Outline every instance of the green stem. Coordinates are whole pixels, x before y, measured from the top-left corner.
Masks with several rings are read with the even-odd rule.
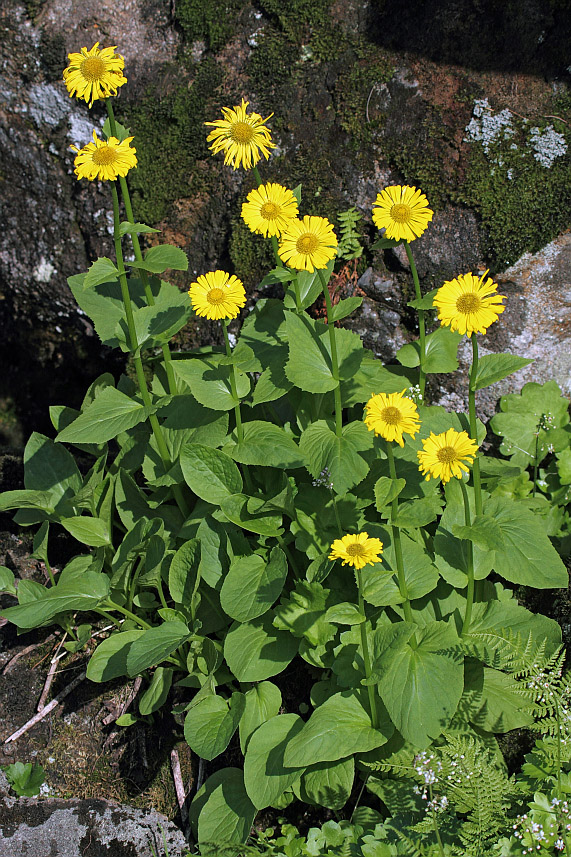
[[[473,545],[471,540],[467,540],[467,575],[468,579],[467,586],[467,600],[465,613],[461,632],[461,636],[465,636],[469,631],[475,592],[473,552]],[[463,496],[465,524],[469,528],[471,525],[471,515],[468,495],[466,486],[462,478],[459,479]]]
[[[419,358],[419,386],[422,399],[424,401],[424,396],[426,380],[426,375],[424,369],[426,355],[425,336],[425,311],[418,308],[419,336],[420,355]],[[416,299],[420,300],[422,296],[417,269],[413,257],[409,242],[404,241],[404,245],[411,270],[415,289]]]
[[[121,622],[114,617],[110,614],[103,610],[99,609],[94,609],[93,613],[94,612],[103,617],[108,621],[112,623],[121,631]]]
[[[110,599],[106,599],[103,606],[107,609],[111,609],[119,612],[127,617],[143,628],[147,630],[153,627],[148,623],[123,606],[117,604]]]
[[[367,634],[367,621],[360,622],[360,632],[365,674],[366,679],[369,679],[372,673],[372,669]],[[371,712],[371,722],[374,729],[378,729],[379,723],[376,699],[376,693],[373,685],[367,685],[368,696]],[[355,569],[358,592],[358,605],[360,613],[365,617],[365,605],[362,593],[362,576],[361,569]]]
[[[391,526],[396,560],[398,585],[403,602],[404,615],[407,622],[414,622],[410,600],[408,597],[405,575],[401,541],[400,536],[400,528],[393,524]],[[394,455],[391,442],[387,440],[386,445],[390,477],[393,481],[397,479]],[[394,520],[398,517],[398,497],[395,497],[392,502],[391,511],[391,519]],[[411,640],[411,646],[416,649],[416,640],[413,636]]]
[[[471,337],[473,356],[469,382],[469,414],[470,436],[477,444],[477,431],[475,401],[476,380],[478,369],[478,346],[476,333],[472,333]],[[472,466],[475,500],[475,515],[482,515],[482,495],[480,471],[480,463],[477,453]]]
[[[140,555],[137,566],[134,571],[129,590],[129,594],[127,602],[128,609],[132,609],[133,602],[136,590],[137,581],[143,566],[144,561],[144,557]]]
[[[231,364],[230,381],[232,396],[235,402],[234,409],[238,442],[242,442],[244,438],[240,407],[240,402],[237,393],[237,389],[235,368],[234,364]],[[232,352],[229,340],[228,329],[229,319],[223,319],[223,330],[227,358],[232,358]]]
[[[339,536],[341,539],[343,536],[343,532],[340,519],[335,496],[332,489],[330,489],[331,497],[332,497],[334,510]]]
[[[534,469],[533,476],[533,492],[532,496],[535,497],[537,488],[538,466],[539,442],[539,426],[536,431],[535,444]]]
[[[342,437],[342,408],[338,360],[332,304],[327,282],[322,269],[318,269],[318,274],[321,282],[327,310],[327,324],[329,333],[332,369],[332,375],[337,384],[334,389],[335,409],[335,419],[336,433],[337,437]]]
[[[169,345],[166,343],[162,345],[162,350],[170,394],[175,395],[177,391],[176,382],[172,365],[172,359]],[[135,223],[129,190],[125,177],[119,176],[122,197],[128,222]],[[146,270],[137,269],[144,288],[146,299],[149,306],[155,306],[155,301]],[[143,262],[143,257],[137,232],[130,232],[136,262]],[[105,99],[112,136],[117,136],[116,123],[110,97]]]
[[[162,607],[167,608],[168,606],[165,598],[163,589],[162,580],[159,575],[157,582],[157,588]]]
[[[284,540],[281,536],[277,535],[276,538],[280,547],[285,554],[294,574],[297,579],[301,579],[302,576],[292,554]]]
[[[429,796],[431,807],[433,826],[438,845],[439,852],[441,857],[445,857],[444,849],[439,830],[436,816],[436,812],[433,805],[433,794],[432,785],[429,785]]]
[[[55,586],[56,584],[54,576],[53,571],[49,562],[47,556],[45,556],[44,561],[49,578],[51,586]]]

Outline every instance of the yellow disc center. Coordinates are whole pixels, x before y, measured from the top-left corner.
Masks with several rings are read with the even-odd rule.
[[[397,425],[401,418],[401,414],[399,409],[393,406],[390,406],[383,409],[381,413],[381,419],[389,425]]]
[[[358,543],[350,544],[346,549],[347,554],[352,557],[361,556],[365,554],[365,548],[362,544]]]
[[[441,464],[450,464],[458,458],[457,451],[453,448],[455,447],[447,446],[442,448],[437,452],[436,456]]]
[[[482,303],[480,297],[476,294],[472,292],[467,292],[459,297],[456,302],[456,307],[459,313],[467,314],[477,312],[480,308]]]
[[[92,156],[93,162],[98,165],[107,165],[111,164],[117,160],[117,154],[115,148],[105,145],[95,149]]]
[[[316,250],[319,246],[319,240],[313,233],[305,233],[298,238],[296,242],[296,250],[302,254],[310,254]]]
[[[242,144],[250,143],[255,133],[254,128],[249,124],[245,122],[236,122],[232,124],[230,131],[230,135],[235,142]]]
[[[226,296],[224,292],[221,288],[216,287],[209,290],[207,295],[207,299],[209,303],[216,306],[224,302]]]
[[[92,56],[87,58],[81,63],[80,70],[83,77],[88,81],[93,82],[101,79],[106,71],[106,67],[104,61],[97,56]]]
[[[390,210],[390,216],[392,220],[398,223],[403,223],[407,222],[410,218],[411,214],[411,208],[407,205],[403,203],[399,203],[392,206]]]
[[[262,206],[260,210],[261,217],[267,220],[272,220],[276,218],[280,213],[280,207],[271,201],[266,201]]]

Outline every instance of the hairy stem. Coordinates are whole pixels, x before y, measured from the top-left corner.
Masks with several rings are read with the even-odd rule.
[[[361,643],[365,674],[365,678],[369,679],[372,673],[372,668],[367,635],[367,621],[360,622],[360,629]],[[379,725],[375,687],[371,685],[367,685],[368,696],[371,713],[371,722],[374,729],[378,729]],[[365,605],[362,593],[362,574],[361,569],[356,568],[355,572],[358,591],[358,605],[360,613],[365,617]]]
[[[234,410],[238,442],[242,442],[244,437],[243,432],[243,428],[241,416],[240,403],[237,392],[236,375],[235,365],[231,363],[230,382],[232,396],[235,402]],[[229,319],[223,319],[223,330],[227,357],[231,359],[232,351],[228,334],[228,329]]]
[[[461,631],[461,635],[465,636],[469,631],[471,620],[472,610],[474,599],[475,587],[474,574],[473,547],[472,540],[467,540],[467,575],[468,579],[467,586],[467,600],[465,613]],[[467,527],[471,527],[471,516],[467,489],[463,479],[459,479],[463,496],[465,524]]]
[[[332,371],[332,376],[336,383],[334,390],[336,436],[342,437],[342,408],[337,348],[333,315],[333,309],[329,292],[328,284],[322,269],[318,269],[318,274],[321,282],[327,310],[327,323],[329,334],[331,355]]]
[[[400,528],[393,524],[391,525],[397,569],[397,576],[400,594],[403,599],[403,607],[405,618],[407,622],[414,622],[410,601],[407,590],[405,575],[401,541],[400,536]],[[397,479],[395,461],[391,442],[387,440],[386,445],[390,477],[393,481]],[[395,497],[392,502],[391,509],[391,519],[394,520],[398,517],[398,497]],[[416,639],[413,635],[411,639],[411,646],[416,649]]]
[[[476,333],[472,333],[471,337],[473,356],[469,382],[469,413],[470,435],[472,439],[477,443],[477,431],[475,401],[476,384],[476,380],[478,369],[478,346]],[[475,511],[476,515],[482,515],[482,495],[479,458],[477,452],[472,466],[474,490],[475,494]]]
[[[422,400],[424,400],[425,387],[426,383],[426,374],[424,370],[426,354],[425,337],[425,311],[418,308],[419,336],[419,344],[420,348],[419,363],[419,386]],[[411,270],[415,289],[416,299],[420,300],[422,296],[421,293],[419,279],[417,270],[409,243],[405,241],[404,245]]]

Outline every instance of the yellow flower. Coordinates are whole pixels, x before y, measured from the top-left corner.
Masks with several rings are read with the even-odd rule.
[[[400,393],[386,393],[373,394],[370,400],[366,403],[365,408],[366,413],[364,421],[368,429],[374,431],[376,435],[380,435],[388,441],[396,441],[402,448],[404,445],[403,434],[407,433],[413,437],[419,431],[420,423],[416,404],[409,398],[405,397],[404,390]]]
[[[377,538],[369,537],[367,532],[364,531],[354,535],[347,535],[339,539],[334,540],[331,546],[330,560],[341,559],[343,565],[348,564],[359,570],[368,564],[373,565],[382,561],[379,555],[382,551],[383,547],[383,543]]]
[[[242,283],[235,275],[231,275],[221,270],[217,270],[198,277],[188,290],[194,310],[198,316],[204,316],[209,319],[213,320],[234,318],[238,315],[240,308],[244,306],[246,301],[246,294]]]
[[[125,177],[129,170],[137,165],[136,150],[129,145],[134,137],[129,137],[120,142],[117,138],[111,137],[106,141],[98,138],[96,131],[93,131],[93,141],[79,150],[74,146],[70,147],[77,153],[74,161],[75,167],[75,173],[79,179],[86,178],[91,181],[95,179],[115,181],[119,176]]]
[[[488,270],[479,278],[472,274],[461,275],[453,280],[445,282],[443,286],[439,288],[432,303],[438,308],[438,317],[442,325],[448,326],[454,331],[471,336],[473,332],[485,333],[487,329],[506,308],[500,302],[506,298],[496,292],[497,286],[489,276],[485,281]]]
[[[247,107],[249,103],[242,99],[242,103],[231,108],[222,108],[224,119],[204,123],[215,128],[207,135],[207,142],[211,142],[210,148],[214,154],[224,151],[224,164],[230,165],[235,169],[242,165],[245,169],[249,169],[257,164],[261,157],[260,152],[268,159],[271,148],[275,148],[276,144],[272,142],[270,130],[264,124],[273,114],[264,119],[257,113],[247,113]]]
[[[422,235],[433,216],[433,212],[428,206],[428,200],[422,192],[414,187],[397,185],[388,187],[378,194],[373,207],[372,216],[373,221],[379,229],[384,228],[386,238],[398,241],[403,240],[409,242]]]
[[[326,267],[328,262],[336,256],[338,242],[331,224],[326,218],[306,215],[302,220],[296,219],[289,222],[286,229],[282,234],[278,252],[281,259],[289,266],[299,270],[306,270],[312,273],[316,269],[322,269]]]
[[[81,52],[68,54],[69,64],[63,72],[63,78],[70,96],[82,99],[91,106],[95,100],[106,98],[117,93],[117,89],[126,83],[128,79],[123,76],[124,60],[122,56],[115,53],[116,46],[100,49],[98,41],[89,52],[86,47],[81,48]]]
[[[478,446],[465,431],[459,433],[452,428],[438,435],[431,432],[430,436],[422,441],[423,449],[417,452],[419,462],[419,469],[428,481],[431,477],[440,478],[445,484],[453,476],[457,478],[462,478],[462,471],[469,472],[467,464],[471,464],[477,451]]]
[[[242,206],[241,216],[252,232],[256,232],[266,236],[278,236],[287,228],[290,221],[298,217],[298,203],[292,191],[278,184],[268,183],[250,191],[247,200]]]

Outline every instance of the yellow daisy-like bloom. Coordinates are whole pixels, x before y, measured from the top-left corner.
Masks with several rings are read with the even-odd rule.
[[[242,103],[231,108],[222,108],[224,119],[204,123],[208,126],[213,126],[213,130],[207,135],[207,142],[211,142],[210,148],[214,154],[224,151],[224,165],[231,165],[235,170],[242,165],[245,169],[249,169],[256,165],[260,159],[262,153],[267,160],[271,149],[277,145],[271,141],[271,131],[264,124],[273,114],[264,119],[257,112],[247,113],[248,102],[242,99]]]
[[[336,256],[338,243],[335,233],[331,224],[326,218],[306,215],[302,220],[294,219],[289,222],[286,229],[282,234],[278,252],[281,259],[289,266],[299,270],[306,270],[311,273],[316,269],[322,269],[326,267],[328,262]]]
[[[268,183],[250,191],[247,200],[242,206],[241,216],[252,232],[260,233],[266,237],[271,236],[278,236],[288,227],[290,220],[298,218],[298,203],[292,191],[276,183]]]
[[[86,178],[91,181],[96,179],[114,181],[120,176],[125,177],[129,170],[137,165],[136,150],[129,145],[134,137],[129,137],[122,141],[110,136],[107,141],[98,138],[96,131],[93,131],[93,141],[80,149],[74,146],[70,147],[77,153],[74,161],[75,167],[75,173],[79,179]]]
[[[405,389],[400,393],[386,393],[373,394],[370,400],[366,403],[365,408],[366,415],[364,421],[368,429],[373,431],[388,441],[395,441],[402,447],[404,446],[403,433],[409,434],[413,437],[419,431],[420,421],[416,404],[411,399],[404,396]]]
[[[433,216],[433,212],[428,206],[428,200],[422,192],[414,187],[397,185],[388,187],[378,194],[373,207],[372,214],[373,221],[378,229],[385,228],[385,238],[394,240],[411,242],[421,235],[426,229]]]
[[[100,49],[98,41],[89,51],[84,46],[79,53],[68,53],[69,64],[63,72],[63,79],[71,97],[75,96],[79,99],[83,99],[91,107],[94,101],[116,95],[118,88],[128,81],[123,75],[124,59],[121,55],[115,53],[116,46]]]
[[[470,336],[475,332],[485,333],[488,327],[497,320],[498,316],[504,311],[505,307],[501,302],[506,297],[496,293],[497,286],[490,277],[486,279],[487,271],[480,278],[472,274],[461,275],[453,280],[445,282],[443,286],[439,288],[432,303],[438,308],[438,317],[442,325],[448,326],[454,331]]]
[[[212,320],[227,319],[235,318],[246,302],[246,294],[243,284],[235,275],[231,275],[221,270],[217,270],[198,277],[188,290],[194,310],[198,316],[202,316]]]
[[[468,464],[472,463],[478,447],[465,431],[459,433],[452,428],[438,435],[431,432],[430,436],[422,441],[423,449],[417,452],[419,462],[419,469],[428,480],[432,477],[441,479],[444,484],[453,477],[462,478],[462,471],[469,472]]]
[[[367,532],[364,531],[354,535],[347,535],[339,539],[334,540],[331,546],[330,560],[334,560],[341,559],[343,565],[350,565],[357,569],[361,569],[365,566],[369,564],[373,565],[382,561],[379,555],[382,551],[383,547],[383,543],[377,538],[373,537],[369,537]]]

